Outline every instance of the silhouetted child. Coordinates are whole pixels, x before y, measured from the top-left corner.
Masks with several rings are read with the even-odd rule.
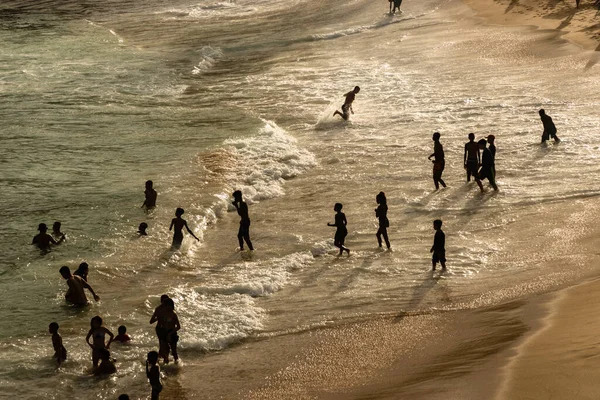
[[[147,227],[148,229],[148,224],[144,222],[143,222],[139,224],[138,233],[140,236],[146,236],[148,235],[146,231]]]
[[[352,107],[353,102],[355,99],[355,95],[360,92],[360,87],[356,86],[353,90],[345,94],[345,102],[342,106],[342,112],[336,110],[332,116],[340,115],[344,120],[348,120],[349,116],[349,111],[354,114]]]
[[[334,224],[329,223],[326,225],[337,228],[334,239],[334,245],[340,249],[339,255],[342,255],[345,250],[349,256],[350,254],[350,250],[344,246],[345,239],[347,235],[347,221],[344,213],[341,212],[343,205],[340,203],[336,203],[334,206],[334,211],[336,211],[335,220]]]
[[[118,327],[118,335],[116,336],[114,340],[115,342],[126,343],[130,341],[131,337],[126,333],[127,329],[124,325],[122,325]]]
[[[545,143],[551,136],[557,144],[560,140],[556,134],[557,133],[557,129],[551,117],[546,114],[544,109],[540,109],[539,112],[540,117],[543,124],[544,131],[543,131],[541,143]]]
[[[107,375],[111,374],[116,373],[116,368],[114,362],[110,357],[110,351],[105,348],[99,350],[100,362],[97,368],[95,368],[93,373],[97,376],[102,375]]]
[[[233,193],[234,200],[232,203],[235,207],[240,218],[240,225],[238,233],[238,240],[241,252],[244,248],[244,240],[248,246],[249,250],[253,251],[254,249],[250,237],[249,228],[250,230],[250,221],[248,211],[248,207],[247,203],[243,201],[242,195],[241,191],[238,190]]]
[[[121,394],[118,398],[118,400],[130,400],[130,397],[126,394]]]
[[[146,369],[146,374],[152,389],[151,400],[159,400],[159,395],[163,388],[162,381],[161,383],[160,368],[158,362],[159,355],[156,351],[152,351],[147,354]]]
[[[102,354],[101,350],[107,350],[114,339],[114,334],[109,330],[103,326],[102,327],[103,322],[102,317],[96,316],[91,319],[91,328],[88,333],[86,337],[86,341],[92,350],[92,359],[94,368],[98,366],[98,362],[101,358]],[[107,334],[110,338],[107,344],[105,341],[106,334]],[[91,336],[93,340],[91,344],[89,341]]]
[[[387,248],[390,249],[390,243],[388,238],[387,229],[389,226],[389,221],[387,217],[387,212],[388,210],[386,197],[384,192],[380,192],[376,197],[376,201],[378,206],[375,210],[376,217],[378,218],[379,224],[379,228],[376,235],[378,241],[379,247],[382,247],[382,236],[385,241]]]
[[[440,183],[445,189],[446,185],[442,178],[442,174],[444,170],[445,166],[445,159],[443,147],[440,141],[440,136],[441,136],[439,132],[435,132],[432,137],[432,139],[434,142],[434,151],[428,158],[430,161],[432,157],[436,157],[434,161],[432,161],[433,165],[433,179],[436,190],[438,190]]]
[[[82,262],[77,269],[73,274],[78,276],[82,278],[83,280],[87,282],[88,278],[89,269],[89,265],[85,262]]]
[[[153,189],[153,182],[152,180],[148,180],[145,184],[145,200],[141,207],[144,208],[144,206],[147,210],[154,208],[156,205],[157,198],[157,194],[156,190]]]
[[[430,251],[432,254],[432,270],[436,270],[436,265],[439,261],[444,271],[446,269],[445,246],[445,234],[441,229],[442,225],[442,221],[438,219],[433,221],[433,227],[436,231],[434,238],[434,242],[432,247]]]
[[[495,182],[494,158],[490,150],[486,146],[486,139],[481,139],[478,143],[480,148],[482,151],[482,161],[481,168],[478,174],[480,180],[487,179],[495,191],[498,191],[498,188]]]
[[[173,238],[172,247],[176,249],[180,248],[183,240],[183,228],[185,227],[189,234],[193,236],[198,242],[199,240],[190,229],[187,224],[187,221],[181,218],[185,211],[181,208],[177,208],[175,213],[176,217],[172,221],[169,229],[170,231],[174,229],[174,234]]]
[[[61,240],[61,238],[65,237],[65,234],[61,232],[61,222],[57,221],[55,223],[54,221],[52,235],[55,240]]]
[[[65,239],[64,235],[57,241],[50,235],[46,233],[48,229],[46,223],[39,223],[38,229],[40,233],[34,237],[31,244],[37,246],[40,250],[45,251],[49,251],[51,244],[57,245],[61,243]]]
[[[52,335],[52,342],[55,352],[53,356],[57,361],[58,365],[65,361],[67,357],[67,351],[63,345],[62,338],[58,332],[59,326],[57,322],[53,322],[49,324],[49,331]]]

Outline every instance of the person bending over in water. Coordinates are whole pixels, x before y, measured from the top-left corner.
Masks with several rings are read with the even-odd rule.
[[[442,221],[438,219],[439,220],[434,220],[433,225],[435,231],[434,242],[432,247],[430,251],[432,254],[432,270],[436,270],[436,265],[439,261],[442,267],[442,271],[446,269],[445,246],[445,234],[441,229],[442,225]]]
[[[160,372],[160,368],[158,364],[159,355],[156,351],[152,351],[147,354],[146,369],[146,374],[152,389],[151,396],[151,400],[159,400],[159,395],[163,388],[161,380]]]
[[[85,294],[84,289],[88,289],[92,294],[95,301],[99,301],[100,297],[96,295],[92,287],[84,280],[80,276],[76,276],[72,275],[70,269],[66,266],[62,266],[59,271],[63,278],[67,281],[68,289],[65,295],[65,300],[76,305],[87,305],[88,303],[87,298]]]
[[[544,131],[543,132],[541,143],[545,143],[551,136],[557,144],[561,141],[556,134],[557,130],[555,126],[551,117],[546,114],[544,109],[540,109],[539,112],[540,117],[543,124]]]
[[[337,228],[334,239],[334,245],[340,249],[339,254],[341,256],[345,250],[349,256],[350,254],[350,250],[344,246],[345,239],[347,235],[347,221],[344,213],[341,212],[343,205],[340,203],[336,203],[334,206],[334,211],[336,211],[335,219],[335,223],[331,224],[330,222],[326,225]]]
[[[445,166],[445,162],[444,153],[443,147],[439,140],[441,135],[438,131],[433,134],[432,140],[434,141],[434,151],[428,158],[430,161],[432,157],[436,157],[434,161],[432,161],[433,165],[433,179],[436,190],[438,191],[440,183],[445,189],[446,185],[442,178],[442,174],[444,170]]]
[[[144,222],[141,222],[138,228],[138,234],[141,236],[146,236],[148,235],[146,231],[148,227],[148,224]]]
[[[113,341],[114,339],[114,334],[109,330],[103,326],[102,327],[103,322],[101,317],[96,316],[91,319],[91,328],[88,333],[86,337],[86,343],[91,347],[92,351],[92,355],[93,367],[96,368],[101,357],[100,350],[108,349]],[[110,339],[109,339],[108,343],[105,343],[105,335],[109,335]],[[89,340],[91,336],[94,342],[90,343]]]
[[[65,239],[64,235],[57,241],[50,235],[46,233],[48,229],[46,223],[39,223],[38,229],[40,233],[34,237],[31,244],[36,246],[42,251],[46,252],[50,250],[51,244],[58,245],[62,243]]]
[[[178,249],[181,247],[183,239],[183,228],[185,227],[189,234],[193,236],[198,242],[199,240],[195,235],[190,229],[187,224],[187,221],[181,218],[185,211],[181,208],[177,208],[175,214],[177,218],[173,218],[170,226],[169,231],[174,230],[174,233],[172,245],[173,248]]]
[[[99,376],[112,374],[117,372],[114,362],[110,356],[110,352],[107,348],[103,348],[99,350],[98,349],[98,353],[101,361],[98,367],[94,369],[94,375]]]
[[[478,144],[483,153],[481,169],[479,171],[478,176],[480,180],[487,179],[495,191],[498,191],[498,188],[495,182],[494,161],[492,154],[488,148],[486,148],[486,139],[480,139]]]
[[[67,351],[63,345],[62,338],[58,332],[59,326],[57,322],[53,322],[49,324],[49,331],[52,335],[52,341],[53,347],[55,351],[53,358],[57,359],[58,366],[67,359]]]
[[[391,246],[388,238],[387,229],[389,226],[389,221],[387,217],[387,213],[388,209],[386,197],[384,192],[380,192],[376,197],[376,201],[378,206],[375,210],[376,217],[378,218],[379,224],[379,228],[376,235],[378,241],[379,247],[382,247],[382,235],[387,247],[389,250]]]
[[[153,189],[153,182],[152,180],[148,180],[145,184],[145,200],[141,207],[142,208],[146,207],[146,210],[152,209],[156,206],[157,194],[156,190]]]
[[[244,250],[244,240],[248,246],[249,250],[253,251],[254,249],[250,239],[250,221],[248,213],[248,208],[247,203],[244,202],[242,198],[242,192],[238,190],[233,193],[234,201],[231,203],[236,207],[237,212],[241,219],[238,234],[238,239],[240,248],[240,252]]]
[[[74,275],[81,277],[86,283],[88,279],[89,267],[89,266],[86,262],[82,262],[77,269],[73,274]]]
[[[345,94],[345,102],[342,106],[342,112],[336,110],[332,116],[340,115],[344,120],[349,120],[349,112],[354,113],[352,106],[356,94],[359,93],[360,89],[357,85],[353,90]]]

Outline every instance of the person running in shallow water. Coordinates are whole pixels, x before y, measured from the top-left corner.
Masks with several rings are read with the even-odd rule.
[[[340,249],[339,254],[341,256],[345,250],[349,256],[350,254],[350,250],[344,246],[345,239],[347,235],[347,221],[344,213],[341,212],[343,205],[340,203],[336,203],[334,206],[334,211],[336,211],[335,220],[334,224],[328,223],[327,225],[331,227],[336,227],[337,229],[334,238],[334,245]]]
[[[388,209],[386,197],[384,192],[380,192],[376,197],[376,201],[378,206],[375,210],[376,217],[378,218],[379,224],[379,228],[376,235],[380,249],[382,246],[382,236],[385,241],[387,248],[390,249],[391,247],[388,237],[387,229],[389,226],[389,221],[387,217],[387,213]]]
[[[332,116],[340,115],[344,120],[348,120],[350,115],[349,112],[354,114],[352,107],[353,102],[355,99],[355,95],[360,92],[360,87],[356,86],[353,90],[345,94],[345,102],[342,106],[342,112],[336,110]]]
[[[486,146],[486,139],[480,139],[478,144],[483,154],[482,159],[481,169],[479,170],[478,177],[480,180],[487,179],[495,191],[498,191],[498,188],[495,182],[494,159],[490,150]]]
[[[183,239],[183,228],[185,227],[188,233],[198,241],[199,240],[187,225],[187,221],[181,218],[185,211],[181,208],[177,208],[175,213],[176,217],[172,219],[169,230],[174,230],[174,233],[172,245],[173,248],[178,249],[181,247]]]
[[[40,250],[45,251],[49,251],[52,244],[54,245],[58,245],[64,241],[64,234],[57,242],[53,237],[47,233],[48,229],[46,224],[42,223],[37,227],[40,233],[34,237],[31,244],[37,246]]]
[[[153,182],[152,180],[148,180],[145,184],[145,200],[141,207],[146,209],[147,210],[154,208],[156,205],[157,198],[157,194],[156,190],[153,189]]]
[[[444,153],[443,147],[439,140],[441,136],[439,132],[434,132],[432,139],[434,142],[434,151],[428,158],[430,161],[432,157],[436,158],[432,161],[433,165],[433,179],[436,190],[438,190],[440,183],[445,189],[446,185],[442,178],[442,174],[444,170],[445,166],[445,162]]]
[[[544,131],[543,131],[541,143],[544,143],[552,137],[557,144],[561,141],[556,134],[557,130],[555,126],[551,117],[546,114],[544,109],[540,109],[539,112],[540,117],[543,124]]]
[[[242,195],[241,191],[238,190],[233,193],[234,201],[231,203],[236,207],[237,212],[241,219],[238,234],[238,239],[239,243],[240,251],[244,251],[244,240],[248,246],[249,250],[253,251],[254,249],[252,243],[250,239],[250,221],[248,213],[248,207],[247,203],[243,201]]]

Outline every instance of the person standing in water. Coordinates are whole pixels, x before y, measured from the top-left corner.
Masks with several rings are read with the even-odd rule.
[[[152,180],[148,180],[145,184],[145,200],[141,207],[141,208],[145,208],[147,210],[154,208],[156,205],[157,198],[157,194],[156,190],[153,189],[153,182]]]
[[[58,323],[54,322],[49,324],[49,331],[52,335],[52,341],[53,347],[55,351],[53,358],[57,359],[58,366],[67,359],[67,351],[64,346],[61,335],[58,333],[59,327]]]
[[[487,139],[488,147],[489,150],[492,155],[492,167],[494,175],[494,177],[496,176],[495,163],[496,150],[495,141],[495,136],[493,135],[488,135]]]
[[[175,213],[176,217],[172,219],[169,230],[174,230],[174,233],[172,245],[173,248],[178,249],[181,247],[183,239],[183,228],[185,227],[188,233],[192,236],[198,241],[199,240],[187,225],[187,221],[181,218],[185,211],[181,208],[177,208]]]
[[[96,316],[92,318],[90,323],[91,327],[86,337],[86,342],[92,350],[92,355],[93,367],[97,369],[99,360],[102,359],[101,355],[100,350],[109,348],[114,339],[114,334],[109,330],[103,326],[103,321],[100,316]],[[107,344],[105,341],[106,334],[107,334],[110,338]],[[92,337],[92,343],[88,340]]]
[[[401,12],[400,8],[402,3],[402,0],[393,0],[393,11],[390,13],[395,14],[396,12],[396,10],[400,12]]]
[[[57,241],[50,235],[46,233],[48,229],[46,223],[39,223],[38,229],[40,233],[34,237],[31,244],[34,245],[44,252],[50,251],[51,244],[58,245],[62,243],[65,239],[64,235]]]
[[[390,249],[391,247],[388,237],[387,229],[389,226],[389,221],[387,217],[387,213],[388,209],[386,197],[384,192],[380,192],[376,197],[376,201],[378,206],[375,210],[376,217],[378,218],[379,224],[379,228],[376,235],[380,249],[382,246],[382,236],[385,241],[387,248]]]
[[[241,218],[240,223],[238,234],[238,239],[239,243],[240,251],[244,251],[244,240],[248,246],[249,250],[253,251],[254,249],[252,243],[250,239],[250,221],[248,213],[248,207],[247,203],[243,201],[242,197],[242,193],[240,190],[236,190],[233,194],[234,201],[232,203],[236,209],[238,214]]]
[[[353,90],[345,94],[345,102],[342,106],[342,112],[336,110],[332,116],[340,115],[344,120],[348,120],[350,115],[349,112],[354,113],[352,106],[353,102],[355,99],[355,95],[360,92],[360,87],[356,86]]]
[[[432,157],[435,157],[434,161],[432,161],[433,165],[433,179],[436,190],[438,190],[440,183],[445,189],[446,185],[442,178],[442,174],[444,170],[445,166],[445,162],[444,153],[443,147],[439,140],[441,136],[439,132],[434,132],[432,139],[434,142],[434,151],[428,158],[430,161]]]
[[[442,220],[436,219],[433,223],[433,227],[436,232],[434,237],[434,241],[433,245],[430,250],[432,254],[432,270],[435,270],[438,262],[442,265],[442,270],[446,270],[445,245],[445,233],[441,230],[442,224]]]
[[[147,354],[146,369],[146,374],[152,389],[151,394],[151,400],[159,400],[159,395],[163,388],[162,382],[161,381],[160,368],[158,364],[159,355],[156,351],[152,351]]]
[[[480,152],[478,144],[474,140],[476,136],[472,133],[468,134],[469,142],[465,143],[464,152],[464,167],[466,171],[467,175],[467,182],[470,182],[472,175],[477,181],[477,173],[480,163]]]
[[[61,232],[61,222],[57,221],[53,223],[53,229],[52,234],[51,234],[54,239],[58,241],[64,240],[64,238],[66,238],[65,234]]]
[[[544,109],[540,109],[539,112],[540,117],[543,124],[544,131],[543,131],[541,143],[544,143],[552,137],[556,143],[560,143],[560,140],[556,134],[557,130],[555,126],[551,117],[546,114]]]
[[[487,179],[495,191],[498,191],[498,188],[495,182],[494,159],[490,150],[486,146],[486,139],[480,139],[478,144],[483,154],[482,157],[482,164],[478,174],[479,180]]]
[[[99,301],[100,297],[95,292],[91,286],[82,278],[80,276],[72,275],[69,267],[63,265],[59,271],[62,277],[66,280],[68,287],[65,297],[66,301],[79,306],[83,306],[89,304],[85,294],[84,289],[88,289],[92,294],[95,301]]]
[[[345,239],[347,235],[347,221],[344,213],[341,212],[343,205],[340,203],[336,203],[334,206],[334,211],[336,211],[335,220],[334,224],[328,223],[327,225],[331,227],[335,227],[337,228],[334,239],[334,245],[340,249],[339,254],[341,256],[345,250],[349,256],[350,254],[350,250],[344,246]]]

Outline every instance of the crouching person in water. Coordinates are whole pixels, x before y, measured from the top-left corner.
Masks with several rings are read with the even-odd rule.
[[[337,228],[334,239],[334,245],[340,249],[339,254],[341,256],[345,250],[349,256],[350,254],[350,250],[344,246],[345,239],[347,235],[347,221],[344,213],[341,212],[343,205],[340,203],[336,203],[334,206],[334,211],[336,211],[335,219],[335,223],[331,224],[330,222],[326,225]]]

